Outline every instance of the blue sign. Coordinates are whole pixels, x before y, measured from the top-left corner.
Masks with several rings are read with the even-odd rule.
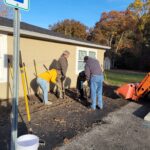
[[[24,0],[14,0],[21,3],[24,3]]]
[[[12,7],[21,9],[25,10],[29,10],[29,0],[4,0],[4,2],[8,5]]]

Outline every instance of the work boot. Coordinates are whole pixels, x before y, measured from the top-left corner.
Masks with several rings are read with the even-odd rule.
[[[46,105],[52,105],[52,102],[48,101],[48,102],[44,104]]]
[[[61,92],[59,95],[59,99],[63,99],[63,94]]]
[[[104,106],[100,107],[102,106],[97,105],[96,108],[100,110],[104,110],[103,109]]]

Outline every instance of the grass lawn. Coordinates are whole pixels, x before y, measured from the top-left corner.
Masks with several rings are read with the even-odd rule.
[[[104,74],[105,78],[105,82],[111,85],[114,85],[119,86],[125,83],[134,83],[139,82],[143,79],[146,74],[146,73],[132,71],[120,70],[108,70],[110,71],[105,71],[105,76]]]

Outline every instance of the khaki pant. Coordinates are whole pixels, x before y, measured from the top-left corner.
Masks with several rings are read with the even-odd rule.
[[[86,84],[83,83],[83,90],[84,96],[87,100],[90,96],[90,87],[88,83],[86,81]]]
[[[63,98],[63,93],[65,93],[64,82],[65,80],[62,81],[61,78],[61,74],[57,79],[57,84],[54,88],[54,92],[56,93],[59,98]]]

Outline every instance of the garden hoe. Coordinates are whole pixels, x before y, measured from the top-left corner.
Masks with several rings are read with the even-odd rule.
[[[64,82],[61,78],[61,84],[62,94],[62,98],[65,99],[66,98],[65,95]]]
[[[36,61],[34,60],[33,59],[34,64],[35,74],[34,74],[37,78],[37,73],[38,75],[37,70]]]

